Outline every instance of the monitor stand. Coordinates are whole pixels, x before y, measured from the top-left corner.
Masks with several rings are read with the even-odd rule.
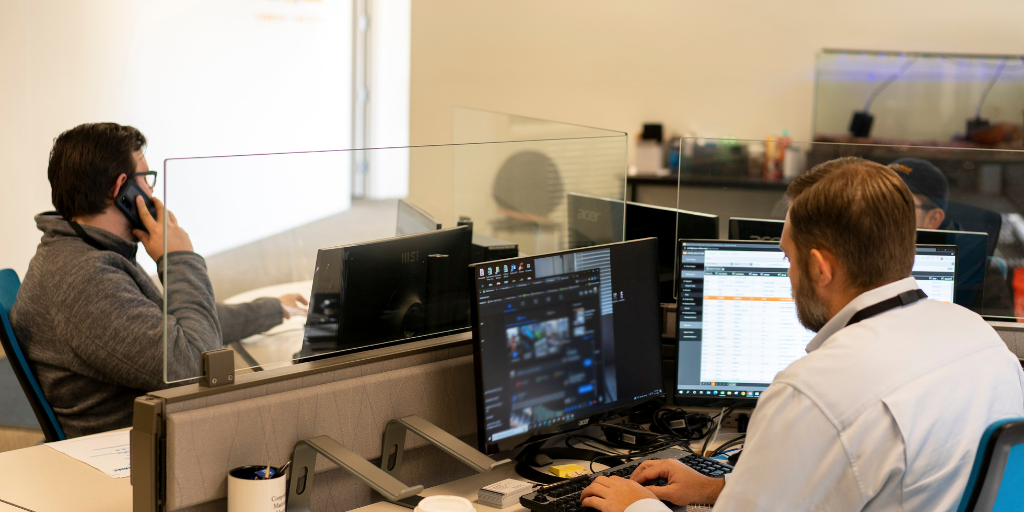
[[[560,447],[542,447],[546,440],[527,445],[515,458],[516,462],[515,469],[519,476],[540,483],[549,484],[561,482],[566,480],[553,474],[538,470],[535,466],[549,465],[552,459],[563,459],[586,461],[596,461],[608,455],[597,451],[578,448]]]

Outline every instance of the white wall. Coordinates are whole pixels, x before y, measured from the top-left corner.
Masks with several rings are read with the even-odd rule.
[[[625,131],[635,136],[643,122],[662,121],[669,131],[690,132],[707,137],[728,136],[755,138],[788,130],[795,140],[809,140],[812,120],[814,57],[822,47],[991,53],[1021,53],[1024,43],[1024,5],[1018,0],[961,1],[951,0],[781,0],[767,3],[738,0],[707,2],[676,0],[522,0],[513,2],[494,0],[432,0],[413,3],[412,41],[411,140],[414,145],[449,141],[453,106],[465,106]],[[451,209],[451,176],[412,167],[410,200],[446,218]]]
[[[411,11],[411,0],[375,0],[371,3],[371,51],[370,62],[372,75],[370,97],[369,148],[396,148],[409,146],[410,37]],[[374,151],[370,156],[370,172],[367,185],[367,196],[374,199],[407,197],[409,185],[409,151],[397,150]]]
[[[51,142],[60,132],[84,122],[112,121],[139,127],[150,141],[147,158],[152,169],[162,170],[163,159],[171,157],[349,148],[351,141],[351,1],[286,2],[270,0],[1,0],[0,9],[0,268],[12,267],[23,276],[40,236],[32,220],[34,214],[51,209],[46,169]],[[331,201],[330,213],[346,209],[350,200],[347,159],[334,166],[334,185],[314,187],[288,197],[273,196],[266,180],[223,183],[235,212],[254,208],[247,198],[292,220],[287,226],[308,221],[307,201]],[[211,208],[211,220],[184,225],[201,251],[203,240],[217,241],[229,224]],[[267,236],[283,227],[253,222],[236,232],[235,244]],[[170,209],[202,214],[204,206],[184,195],[167,198]]]

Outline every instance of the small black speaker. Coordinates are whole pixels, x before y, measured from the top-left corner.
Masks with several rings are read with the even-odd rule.
[[[873,122],[873,116],[865,111],[854,112],[849,128],[850,132],[853,137],[864,138],[869,136]]]

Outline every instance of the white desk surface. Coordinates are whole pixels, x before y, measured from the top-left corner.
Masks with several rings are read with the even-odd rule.
[[[306,316],[296,315],[267,331],[241,340],[241,345],[264,370],[292,365],[292,356],[301,350],[302,346]],[[237,304],[251,301],[261,297],[277,297],[290,293],[299,293],[308,299],[312,285],[312,280],[306,280],[269,286],[244,292],[231,297],[223,302],[230,304]]]
[[[88,465],[45,445],[0,453],[0,512],[11,510],[38,512],[132,512],[132,489],[130,478],[112,478]]]

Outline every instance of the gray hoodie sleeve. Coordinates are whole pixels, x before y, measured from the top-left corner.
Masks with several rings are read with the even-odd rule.
[[[75,331],[62,336],[81,360],[92,367],[101,379],[110,383],[147,391],[165,388],[165,355],[164,320],[161,305],[147,298],[128,274],[112,266],[100,265],[90,275],[75,274],[66,288],[67,294],[63,306],[68,312],[66,325]],[[167,300],[166,379],[171,381],[199,377],[201,373],[201,352],[221,348],[221,331],[212,289],[203,257],[191,252],[174,252],[157,262],[159,272],[168,269]]]
[[[222,330],[222,340],[225,345],[265,331],[283,322],[283,308],[278,298],[264,297],[248,303],[230,305],[217,302],[216,307]]]

